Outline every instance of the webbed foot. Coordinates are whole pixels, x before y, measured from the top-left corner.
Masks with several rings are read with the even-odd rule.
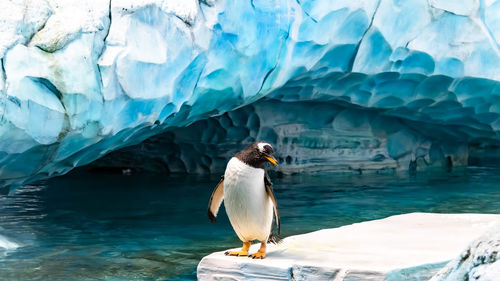
[[[228,256],[248,256],[248,251],[250,247],[250,242],[244,242],[243,245],[242,249],[239,251],[226,251],[224,254]]]
[[[253,254],[249,255],[250,258],[255,259],[264,259],[266,257],[266,253],[264,252],[260,252],[260,249],[259,251]]]
[[[264,259],[266,256],[266,242],[261,242],[261,246],[259,250],[256,253],[249,255],[250,258],[255,259]]]
[[[248,251],[244,251],[243,250],[239,251],[227,251],[226,250],[225,255],[230,256],[248,256]]]

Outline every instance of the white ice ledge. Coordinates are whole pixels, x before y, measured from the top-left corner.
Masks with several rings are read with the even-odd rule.
[[[450,214],[413,213],[394,216],[383,219],[359,223],[332,229],[326,229],[306,234],[288,237],[278,246],[269,245],[267,258],[263,260],[254,260],[244,257],[227,257],[221,251],[204,257],[198,266],[197,272],[198,280],[361,280],[427,280],[449,261],[457,256],[470,242],[495,225],[500,224],[500,215],[484,214]],[[252,245],[251,252],[256,251],[259,245]]]

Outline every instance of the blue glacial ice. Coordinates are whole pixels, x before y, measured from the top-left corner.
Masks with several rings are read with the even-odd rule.
[[[447,165],[466,165],[469,145],[500,145],[500,19],[500,1],[382,0],[377,1],[283,0],[224,1],[166,0],[84,0],[32,0],[20,2],[0,1],[1,18],[0,37],[0,185],[20,184],[65,173],[78,166],[86,165],[117,149],[138,144],[153,136],[162,154],[160,161],[170,171],[216,171],[227,146],[236,146],[257,139],[267,139],[279,147],[284,164],[283,173],[305,169],[405,169]],[[197,148],[184,151],[180,145]],[[199,126],[197,133],[187,129]]]

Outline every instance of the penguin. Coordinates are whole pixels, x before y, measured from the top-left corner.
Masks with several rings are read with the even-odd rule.
[[[223,200],[226,212],[231,224],[239,239],[244,243],[241,251],[227,251],[224,255],[233,256],[246,256],[256,259],[265,259],[267,242],[276,242],[277,238],[272,232],[273,218],[275,218],[278,235],[280,234],[280,224],[278,208],[271,181],[265,169],[265,164],[269,162],[276,166],[278,162],[273,155],[274,151],[271,145],[265,142],[256,142],[249,145],[230,159],[228,163],[224,174],[211,195],[208,208],[208,216],[211,222],[215,222],[218,211]],[[261,245],[259,251],[250,255],[248,254],[251,242],[255,240],[261,241]]]

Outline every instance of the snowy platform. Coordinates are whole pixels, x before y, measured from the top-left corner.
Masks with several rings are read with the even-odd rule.
[[[269,245],[267,258],[263,260],[253,260],[246,257],[227,257],[220,251],[204,257],[198,266],[197,272],[198,280],[372,280],[427,280],[450,260],[458,256],[469,243],[493,226],[500,224],[500,215],[482,214],[450,214],[413,213],[394,216],[383,219],[359,223],[332,229],[326,229],[306,234],[288,237],[279,246]],[[259,249],[256,243],[251,249],[251,253]]]

